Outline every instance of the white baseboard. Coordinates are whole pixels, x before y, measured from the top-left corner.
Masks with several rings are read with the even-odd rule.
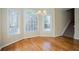
[[[70,19],[69,21],[65,26],[62,32],[61,31],[61,36],[62,36],[67,28],[71,21]]]
[[[79,37],[75,37],[74,35],[74,39],[79,40]]]
[[[39,36],[37,35],[38,36],[26,37],[18,39],[17,39],[14,41],[4,45],[0,47],[0,51],[3,47],[5,47],[14,43],[19,41],[23,39],[35,37]]]

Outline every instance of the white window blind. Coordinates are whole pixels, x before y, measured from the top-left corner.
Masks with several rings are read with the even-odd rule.
[[[11,35],[19,34],[20,33],[19,24],[19,14],[16,9],[8,9],[8,24],[9,22],[8,26],[9,28],[8,29],[8,33]]]

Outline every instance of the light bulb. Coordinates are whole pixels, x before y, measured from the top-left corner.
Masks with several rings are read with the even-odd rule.
[[[43,10],[43,14],[47,14],[46,10]]]
[[[38,10],[37,14],[41,14],[41,10]]]

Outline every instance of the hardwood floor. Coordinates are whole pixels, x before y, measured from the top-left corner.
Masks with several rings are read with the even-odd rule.
[[[6,47],[2,48],[2,51],[79,51],[79,40],[76,40],[63,36],[54,38],[50,37],[35,37],[28,39],[24,39],[15,43],[12,44]]]

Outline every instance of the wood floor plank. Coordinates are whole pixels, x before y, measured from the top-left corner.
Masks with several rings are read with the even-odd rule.
[[[35,37],[28,39],[24,39],[20,41],[14,43],[1,49],[1,51],[79,51],[79,40],[77,40],[63,36],[59,36],[61,37],[52,38],[54,37]]]

